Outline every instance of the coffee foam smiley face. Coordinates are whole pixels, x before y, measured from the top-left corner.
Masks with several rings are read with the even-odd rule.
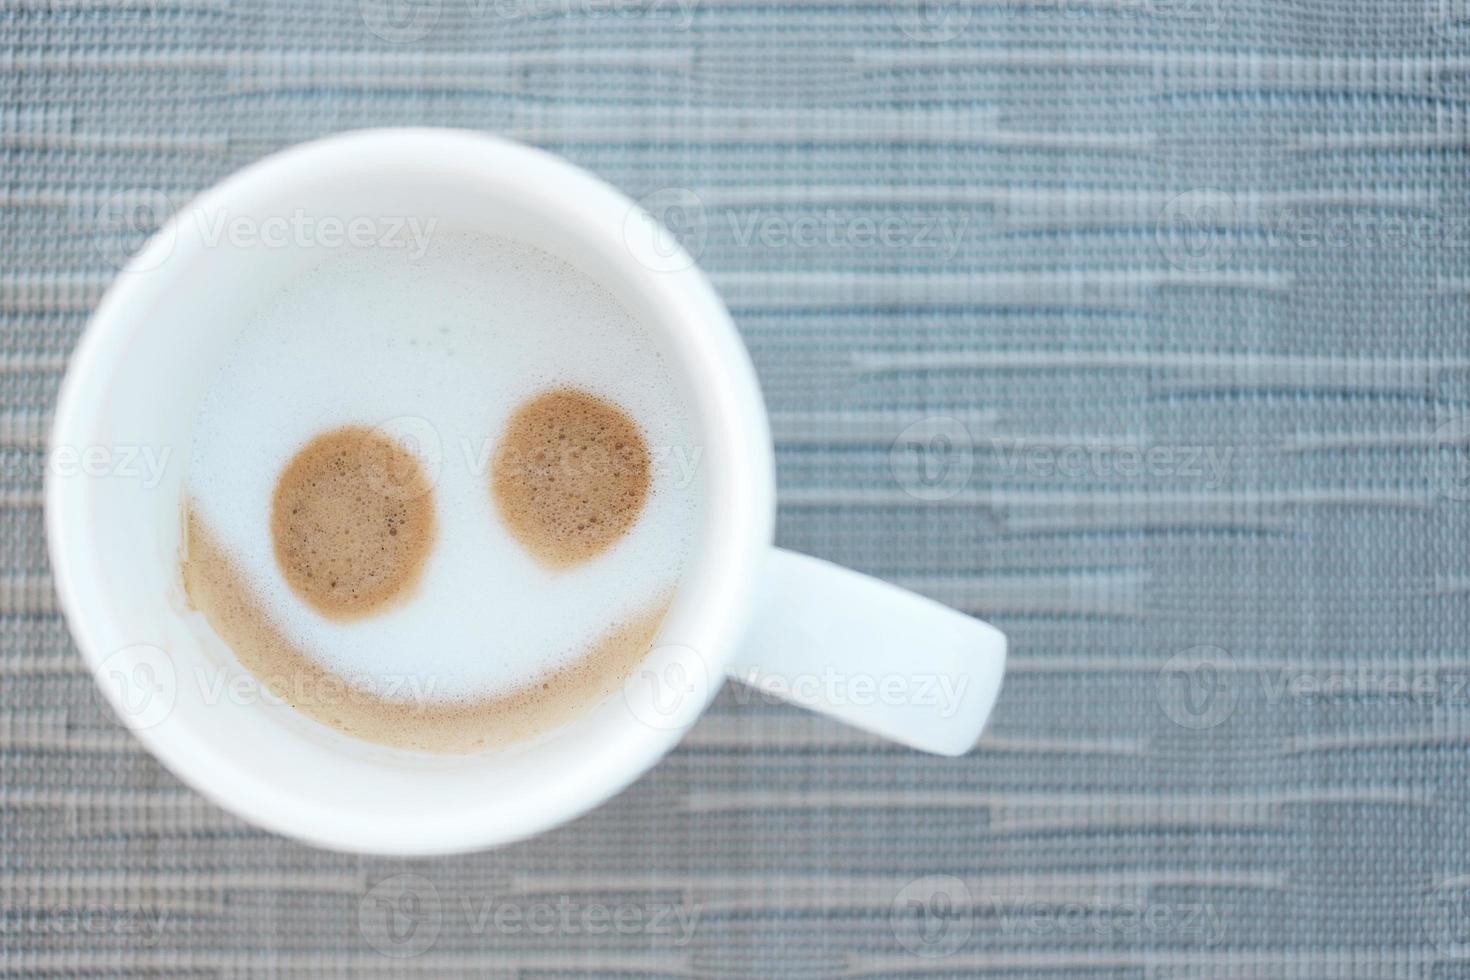
[[[321,675],[342,679],[356,707],[296,705],[322,722],[373,740],[417,748],[458,751],[535,733],[617,688],[647,650],[691,555],[703,494],[699,470],[659,464],[661,451],[696,460],[691,412],[651,333],[597,284],[560,259],[508,240],[440,233],[422,264],[371,251],[336,255],[267,304],[240,335],[210,384],[198,419],[186,482],[189,539],[182,566],[190,599],[248,668],[273,687]],[[425,420],[432,431],[398,441],[379,422],[407,416]]]

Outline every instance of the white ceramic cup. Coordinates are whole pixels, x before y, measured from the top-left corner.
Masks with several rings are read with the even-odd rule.
[[[773,448],[757,379],[729,315],[704,276],[643,210],[603,182],[552,155],[504,140],[462,131],[412,129],[355,132],[300,146],[255,163],[177,211],[128,263],[102,301],[69,364],[56,407],[45,494],[51,564],[62,609],[88,665],[123,720],[166,767],[216,803],[263,827],[332,849],[402,855],[456,852],[502,844],[552,828],[606,801],[659,761],[694,723],[728,675],[744,679],[797,703],[922,750],[955,755],[975,745],[999,691],[1007,643],[997,629],[928,600],[828,563],[773,548]],[[361,743],[306,718],[251,679],[184,596],[179,571],[181,503],[193,423],[213,366],[263,301],[335,247],[366,247],[406,217],[523,240],[569,261],[608,289],[655,333],[694,410],[706,496],[694,557],[652,651],[622,690],[555,731],[521,744],[465,756],[430,756]]]

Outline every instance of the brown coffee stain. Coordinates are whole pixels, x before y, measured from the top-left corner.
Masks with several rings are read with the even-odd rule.
[[[384,432],[355,424],[317,436],[295,454],[279,477],[273,495],[270,527],[276,560],[288,584],[301,599],[328,618],[343,620],[358,618],[376,612],[407,595],[418,582],[434,540],[435,516],[431,482],[418,459]]]
[[[643,507],[651,484],[651,458],[644,436],[635,422],[620,408],[587,392],[572,388],[557,388],[538,394],[517,409],[502,435],[492,463],[491,493],[502,520],[515,538],[539,561],[553,567],[566,567],[592,558],[607,550],[631,529]]]
[[[188,599],[235,654],[240,663],[280,699],[313,718],[351,736],[394,747],[440,753],[467,753],[520,740],[555,728],[616,692],[648,652],[670,604],[668,598],[612,627],[573,662],[550,671],[505,694],[479,698],[435,699],[433,677],[383,678],[422,696],[384,697],[360,682],[328,670],[284,634],[230,556],[190,507],[185,514],[186,540],[180,567]]]

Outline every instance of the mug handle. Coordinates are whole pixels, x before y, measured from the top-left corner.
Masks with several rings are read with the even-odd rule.
[[[932,600],[834,564],[779,548],[772,548],[758,593],[753,617],[728,676],[785,700],[920,750],[950,756],[964,755],[976,744],[999,694],[1007,650],[1006,636],[995,627]]]

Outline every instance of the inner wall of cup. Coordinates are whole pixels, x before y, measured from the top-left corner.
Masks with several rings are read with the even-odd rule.
[[[138,277],[135,309],[112,309],[117,320],[104,326],[122,334],[90,442],[111,447],[137,446],[168,453],[163,479],[154,487],[110,479],[88,484],[90,524],[79,537],[89,542],[95,582],[105,583],[110,594],[82,600],[108,605],[98,658],[141,642],[166,650],[177,674],[177,704],[158,726],[160,738],[187,739],[202,757],[212,752],[265,784],[334,809],[355,808],[363,817],[407,807],[419,812],[462,804],[465,793],[524,792],[545,783],[548,773],[571,772],[586,763],[592,745],[608,747],[611,732],[626,732],[646,747],[650,740],[671,743],[677,733],[642,731],[615,698],[538,742],[476,756],[433,759],[359,742],[325,728],[269,698],[239,697],[217,682],[222,669],[233,665],[233,655],[186,604],[176,567],[181,540],[179,517],[194,419],[215,366],[270,293],[327,258],[320,249],[208,244],[206,237],[219,212],[207,198],[203,209],[186,209],[176,217],[168,259],[158,267],[124,274]],[[671,324],[625,255],[610,254],[611,237],[598,240],[507,193],[488,193],[482,185],[386,169],[345,177],[339,171],[289,189],[239,187],[222,212],[256,225],[273,216],[302,212],[316,219],[416,215],[437,218],[439,230],[473,229],[526,241],[564,258],[603,284],[656,333],[685,390],[699,432],[708,434],[701,461],[713,500],[707,500],[700,538],[686,579],[661,635],[690,643],[698,634],[699,595],[710,585],[708,554],[729,504],[746,476],[722,445],[729,418],[709,418],[711,407],[701,395],[689,345],[679,343],[680,324]]]

